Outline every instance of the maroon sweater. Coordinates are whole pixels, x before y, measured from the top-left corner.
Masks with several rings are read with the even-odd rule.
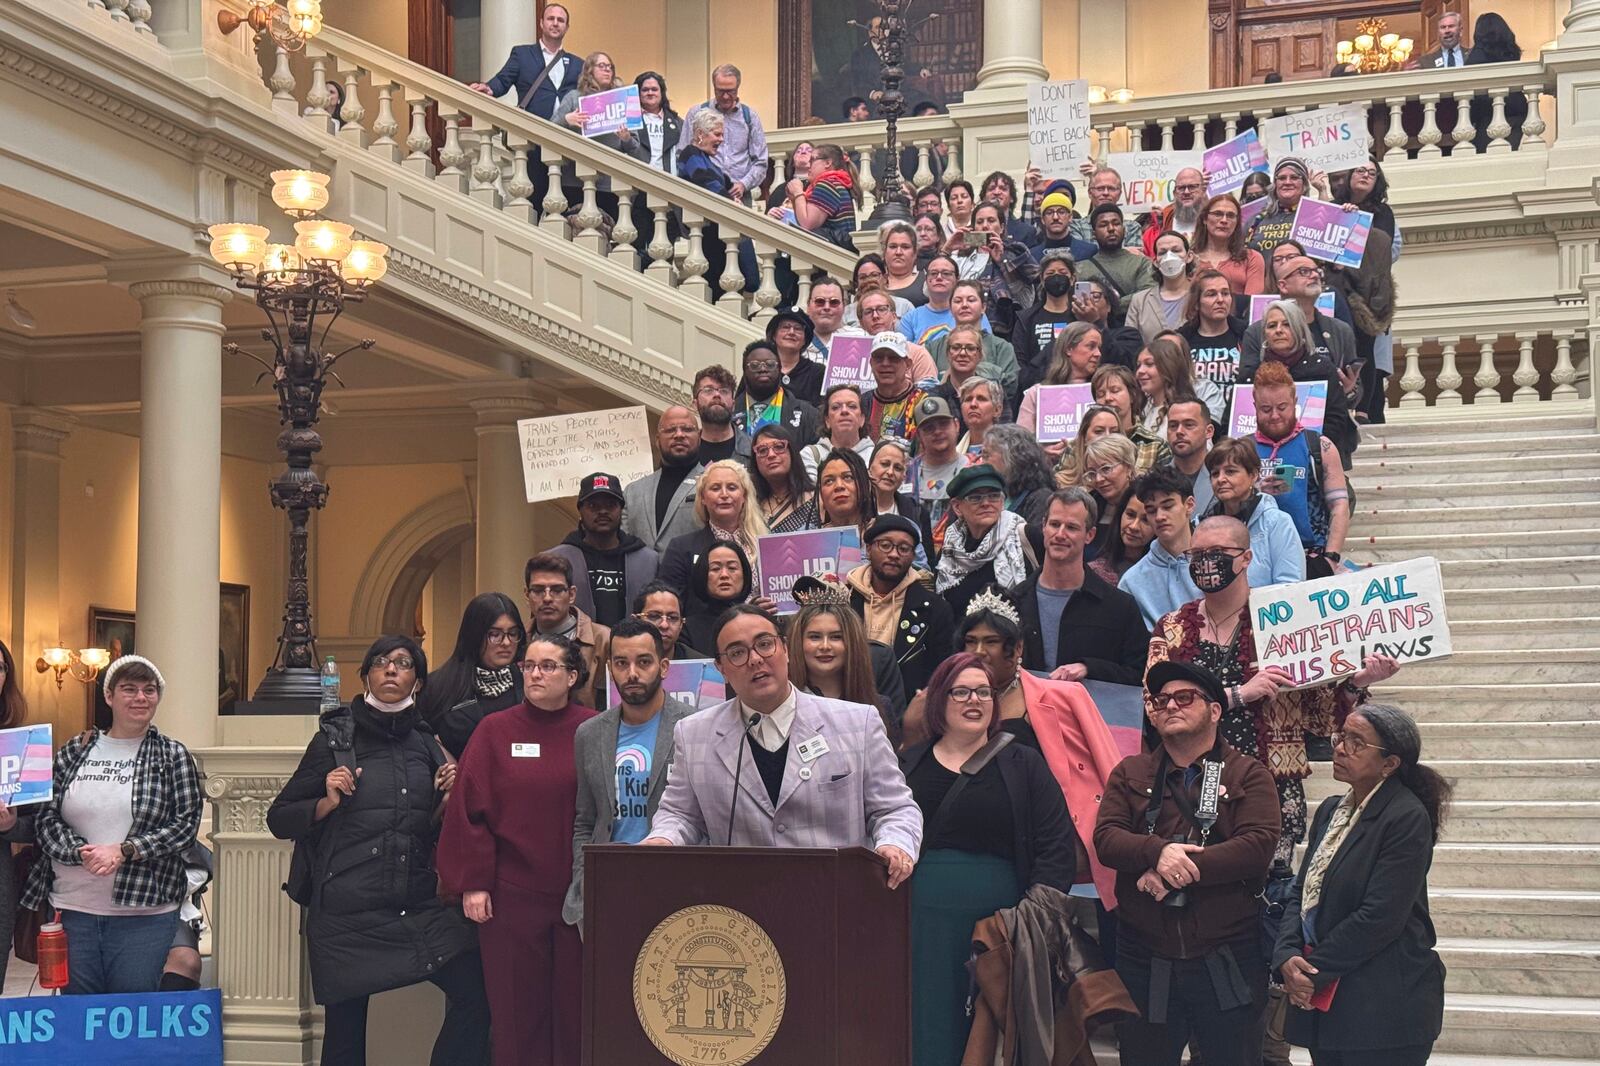
[[[577,727],[597,712],[574,703],[556,712],[539,710],[525,702],[487,716],[474,732],[460,760],[457,780],[448,803],[437,856],[441,892],[450,896],[472,891],[492,891],[501,883],[561,900],[571,879],[577,779],[573,740]],[[522,745],[522,755],[513,755],[513,745]]]

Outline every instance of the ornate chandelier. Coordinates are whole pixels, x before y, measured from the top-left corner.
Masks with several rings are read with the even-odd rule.
[[[287,51],[297,51],[304,47],[305,43],[320,32],[323,22],[320,0],[284,0],[281,5],[273,0],[251,0],[250,9],[243,17],[224,7],[217,15],[219,28],[224,35],[230,34],[241,25],[248,25],[258,42],[266,35]]]
[[[1357,22],[1358,34],[1353,40],[1343,40],[1336,43],[1336,62],[1355,65],[1361,74],[1386,72],[1400,70],[1410,57],[1413,49],[1413,41],[1388,32],[1385,20],[1378,18],[1368,18]]]

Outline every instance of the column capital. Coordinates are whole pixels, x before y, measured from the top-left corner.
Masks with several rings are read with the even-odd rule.
[[[233,298],[233,291],[206,280],[195,278],[175,278],[138,281],[129,285],[129,293],[142,304],[151,299],[169,297],[210,302],[221,308]]]
[[[13,441],[17,452],[52,458],[60,458],[60,445],[79,424],[79,420],[70,414],[45,408],[19,407],[12,410]]]
[[[514,427],[517,420],[552,413],[550,402],[537,397],[535,383],[529,379],[512,379],[456,386],[456,396],[476,414],[480,434],[486,427]]]

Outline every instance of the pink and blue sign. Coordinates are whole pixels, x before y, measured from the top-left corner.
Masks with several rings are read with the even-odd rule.
[[[11,808],[48,801],[51,797],[53,781],[52,768],[53,749],[51,724],[37,724],[0,731],[0,802]]]
[[[669,697],[700,710],[721,704],[728,699],[725,680],[712,659],[688,659],[671,661],[663,687]],[[616,706],[621,699],[608,670],[607,683],[607,706]]]
[[[1328,387],[1326,382],[1296,383],[1296,412],[1303,429],[1321,432],[1325,421]],[[1257,430],[1257,416],[1252,385],[1238,385],[1233,390],[1228,433],[1234,438],[1251,437]]]
[[[1292,224],[1291,237],[1305,248],[1307,256],[1345,267],[1358,268],[1362,261],[1373,217],[1372,213],[1363,211],[1346,211],[1341,205],[1305,198],[1299,202]]]
[[[578,101],[579,111],[587,117],[583,129],[584,136],[591,138],[620,131],[625,128],[635,130],[644,128],[638,86],[629,85],[622,88],[609,90],[580,97]]]
[[[1094,403],[1091,385],[1084,383],[1064,385],[1040,385],[1036,394],[1036,438],[1043,443],[1069,441],[1076,437],[1085,410]]]
[[[1250,173],[1267,171],[1267,157],[1256,131],[1248,130],[1229,140],[1206,150],[1203,165],[1205,172],[1211,176],[1207,191],[1210,195],[1237,194],[1242,188]]]
[[[830,528],[825,529],[760,536],[757,541],[757,568],[760,576],[759,593],[774,601],[780,614],[794,613],[799,607],[792,595],[793,586],[800,577],[835,575],[842,580],[847,572],[860,564],[862,555],[859,532],[853,528]]]

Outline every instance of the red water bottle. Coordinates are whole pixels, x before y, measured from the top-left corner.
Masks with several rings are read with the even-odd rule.
[[[69,980],[67,938],[60,921],[42,924],[37,938],[38,972],[40,987],[48,989],[65,988]]]

